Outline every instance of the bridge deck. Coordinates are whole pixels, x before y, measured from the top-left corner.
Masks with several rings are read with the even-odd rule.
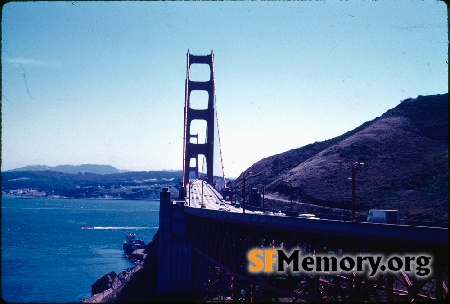
[[[380,240],[384,240],[388,242],[394,242],[399,241],[403,243],[408,242],[418,243],[422,248],[427,245],[442,247],[448,247],[448,228],[419,226],[386,224],[323,219],[308,219],[285,216],[273,216],[257,214],[252,214],[250,210],[244,214],[241,208],[236,208],[229,204],[230,212],[219,211],[219,203],[222,199],[221,195],[212,187],[205,182],[202,187],[202,181],[198,180],[194,180],[191,185],[190,194],[191,200],[187,199],[184,206],[184,212],[194,216],[247,225],[252,225],[256,227],[271,227],[271,229],[278,229],[304,232],[325,235]]]
[[[389,240],[396,240],[420,242],[423,244],[430,244],[448,246],[448,229],[446,228],[417,226],[353,222],[334,220],[318,219],[314,220],[292,217],[272,216],[218,211],[185,206],[184,209],[185,213],[195,216],[217,219],[223,221],[227,221],[235,223],[252,224],[260,226],[269,226],[274,229],[300,230],[324,234],[348,236],[360,236],[364,238],[375,238]]]

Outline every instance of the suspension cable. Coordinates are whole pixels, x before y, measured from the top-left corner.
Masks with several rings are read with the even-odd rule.
[[[218,111],[216,101],[216,97],[214,93],[214,101],[216,116],[217,128],[218,134],[219,148],[220,158],[222,170],[223,180],[224,184],[224,188],[226,188],[226,180],[225,176],[223,160],[221,144],[220,136],[220,132],[218,116]]]

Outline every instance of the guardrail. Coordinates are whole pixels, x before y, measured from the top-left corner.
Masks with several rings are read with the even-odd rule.
[[[368,238],[393,239],[409,240],[417,242],[417,241],[430,244],[443,245],[448,244],[448,228],[419,226],[401,225],[375,223],[320,219],[308,219],[285,216],[273,216],[253,214],[248,214],[220,211],[184,206],[184,212],[196,216],[218,219],[224,221],[243,223],[247,224],[252,223],[259,225],[271,225],[274,229],[279,228],[298,230],[299,229],[312,231],[320,233],[335,233],[344,235],[361,236]]]

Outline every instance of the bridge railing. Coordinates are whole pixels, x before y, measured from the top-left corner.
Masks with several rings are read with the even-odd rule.
[[[363,238],[378,238],[378,239],[411,241],[420,242],[423,244],[429,243],[436,244],[448,245],[448,228],[419,226],[400,225],[362,222],[356,222],[335,220],[319,219],[307,219],[291,217],[236,213],[234,212],[218,211],[184,206],[185,213],[195,216],[213,218],[225,221],[254,225],[269,225],[275,229],[280,228],[297,230],[299,229],[319,233],[325,233],[352,236],[360,236]]]

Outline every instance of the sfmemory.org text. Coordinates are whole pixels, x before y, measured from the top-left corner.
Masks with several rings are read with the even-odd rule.
[[[380,273],[389,272],[393,273],[398,271],[413,272],[415,276],[423,278],[431,275],[431,270],[432,256],[426,254],[394,255],[386,256],[378,254],[352,255],[345,255],[339,256],[331,254],[317,255],[301,255],[301,250],[294,250],[287,252],[282,249],[264,249],[256,248],[249,251],[247,255],[249,264],[248,269],[250,273],[278,273],[287,271],[297,273],[301,272],[311,274],[337,273],[339,272],[346,273],[355,272],[361,274],[366,274],[372,277]]]

